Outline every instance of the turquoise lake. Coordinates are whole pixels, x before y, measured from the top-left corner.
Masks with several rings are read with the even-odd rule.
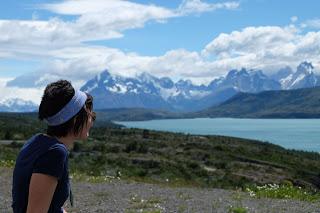
[[[243,138],[256,139],[273,143],[289,149],[293,149],[320,152],[320,119],[244,119],[222,118],[197,118],[195,119],[174,119],[160,120],[142,121],[116,122],[116,123],[125,125],[127,127],[141,128],[148,129],[166,131],[205,135],[221,135],[239,137]]]

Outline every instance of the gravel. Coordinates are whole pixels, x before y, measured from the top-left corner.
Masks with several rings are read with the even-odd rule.
[[[184,212],[188,213],[195,212],[205,212],[216,213],[231,212],[230,209],[236,207],[246,209],[246,212],[259,213],[278,213],[286,212],[291,213],[320,212],[320,201],[311,203],[294,200],[274,199],[259,199],[250,197],[248,194],[244,192],[219,189],[209,189],[189,188],[185,187],[181,188],[175,188],[166,186],[113,179],[108,179],[108,182],[100,183],[93,183],[77,181],[72,181],[72,186],[74,197],[74,207],[70,207],[69,200],[65,207],[68,212],[106,212],[123,213],[143,212],[147,213],[174,212]],[[0,213],[12,212],[11,207],[11,189],[12,169],[4,168],[0,168]]]

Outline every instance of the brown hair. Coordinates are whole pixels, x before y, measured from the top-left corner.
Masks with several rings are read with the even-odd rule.
[[[75,93],[74,89],[70,82],[66,80],[61,80],[48,84],[45,89],[39,108],[38,117],[41,121],[56,114],[71,100]],[[67,134],[72,133],[77,136],[82,130],[88,121],[88,116],[92,116],[92,119],[95,120],[95,113],[92,112],[93,106],[93,97],[89,94],[85,93],[87,94],[87,99],[84,106],[79,112],[70,119],[64,123],[60,125],[56,126],[48,126],[47,130],[47,134],[51,136],[59,137],[63,137],[69,135]]]

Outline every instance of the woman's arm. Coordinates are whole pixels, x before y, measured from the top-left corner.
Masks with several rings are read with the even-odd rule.
[[[58,182],[57,178],[49,175],[38,173],[33,173],[31,177],[29,189],[28,205],[27,209],[27,213],[47,213],[51,203],[52,198]]]

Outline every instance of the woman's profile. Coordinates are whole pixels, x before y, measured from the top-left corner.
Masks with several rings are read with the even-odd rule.
[[[95,119],[95,113],[92,111],[93,107],[93,100],[92,96],[79,90],[75,90],[69,81],[64,80],[60,80],[50,84],[45,88],[39,108],[38,118],[47,122],[47,133],[39,133],[30,138],[24,145],[20,151],[17,158],[13,174],[12,197],[13,201],[12,206],[14,213],[27,212],[27,213],[36,212],[66,212],[62,207],[70,195],[70,189],[68,165],[68,152],[75,140],[85,140],[89,135],[89,131]]]

